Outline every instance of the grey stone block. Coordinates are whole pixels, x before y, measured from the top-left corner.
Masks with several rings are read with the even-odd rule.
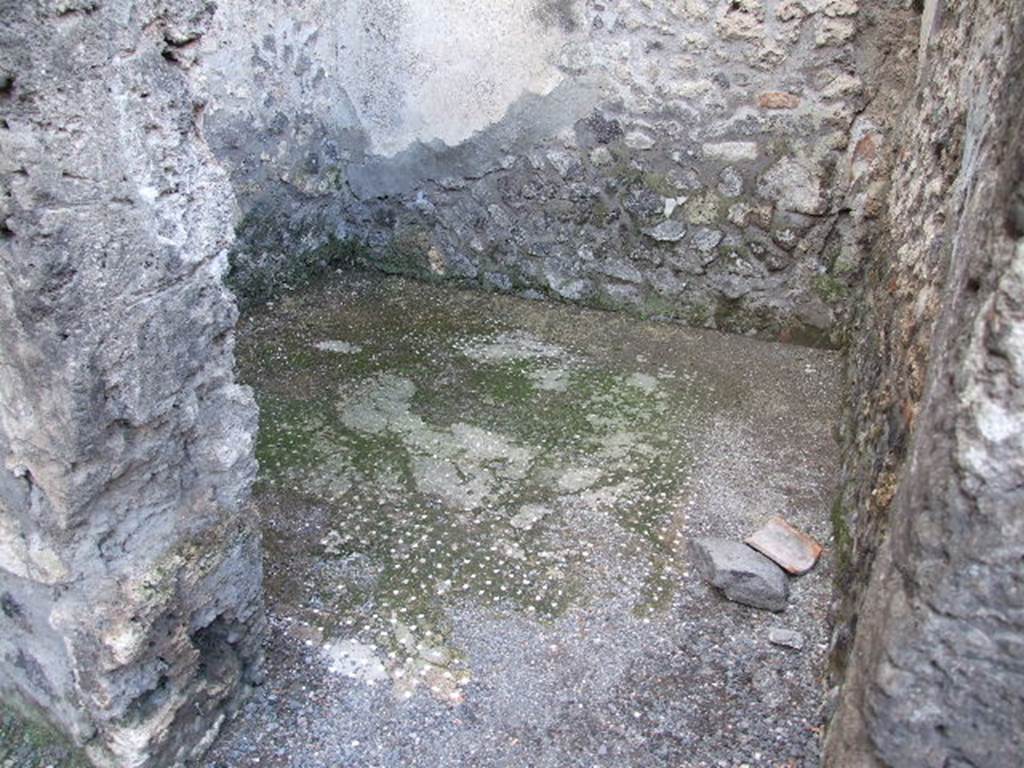
[[[702,574],[712,585],[721,590],[728,599],[746,605],[772,611],[783,611],[788,601],[788,585],[786,577],[782,570],[767,558],[742,543],[716,538],[702,538],[691,542],[691,549],[696,563]]]

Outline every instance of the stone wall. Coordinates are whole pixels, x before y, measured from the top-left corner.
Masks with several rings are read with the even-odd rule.
[[[840,260],[842,203],[852,153],[861,137],[854,122],[872,96],[859,74],[875,65],[871,29],[879,2],[860,10],[857,0],[675,0],[671,2],[567,0],[314,0],[253,4],[229,0],[219,4],[211,34],[200,44],[211,100],[207,122],[211,144],[230,169],[243,213],[233,279],[244,299],[270,294],[309,271],[356,259],[381,269],[682,319],[692,324],[828,344],[855,265]]]
[[[234,231],[231,186],[202,139],[203,103],[195,93],[194,56],[211,7],[197,0],[6,0],[0,3],[0,699],[47,718],[83,746],[96,766],[169,765],[209,741],[258,671],[262,620],[258,532],[242,508],[255,470],[252,451],[256,412],[250,392],[233,384],[234,303],[220,283]]]
[[[871,248],[857,299],[850,352],[851,404],[846,428],[845,493],[835,513],[850,564],[839,586],[839,609],[834,656],[837,679],[843,681],[828,737],[829,766],[1018,766],[1024,751],[1024,516],[1024,88],[1024,5],[1018,0],[928,1],[923,9],[916,83],[900,97],[906,109],[894,112],[892,184],[868,243]]]

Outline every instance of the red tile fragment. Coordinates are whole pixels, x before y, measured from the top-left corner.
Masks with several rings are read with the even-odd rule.
[[[745,543],[769,558],[790,574],[799,575],[807,572],[814,566],[822,551],[821,545],[809,535],[791,525],[781,517],[773,516],[760,529],[745,539]]]

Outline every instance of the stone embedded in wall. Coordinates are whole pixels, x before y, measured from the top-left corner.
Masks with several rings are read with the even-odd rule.
[[[761,0],[738,0],[727,5],[725,10],[720,17],[717,26],[718,33],[724,40],[741,39],[757,39],[763,37],[764,31],[765,10]]]
[[[775,201],[782,210],[812,215],[819,215],[825,212],[827,204],[822,182],[822,173],[808,161],[802,158],[786,157],[781,159],[766,171],[759,180],[758,192],[761,197]]]
[[[815,35],[815,44],[819,47],[838,45],[852,40],[856,33],[856,23],[848,19],[821,18],[818,23]]]
[[[645,234],[657,241],[662,242],[677,242],[683,239],[686,233],[687,229],[686,225],[680,221],[672,220],[666,220],[649,229],[645,230]]]
[[[686,220],[693,225],[707,225],[715,223],[720,217],[721,209],[721,199],[713,192],[707,191],[689,198],[684,208]]]
[[[814,9],[819,11],[827,17],[848,17],[856,15],[859,9],[858,0],[822,0],[821,2],[815,3],[811,3],[811,7],[818,6]]]
[[[719,176],[718,192],[724,197],[733,198],[739,197],[743,193],[744,181],[743,176],[733,168],[728,166],[722,170]]]
[[[800,21],[807,17],[809,12],[806,6],[806,0],[782,0],[777,6],[775,15],[778,20],[782,22],[787,22]]]
[[[755,142],[735,141],[719,142],[705,143],[702,148],[704,155],[710,158],[727,162],[733,163],[757,159],[759,152],[758,146]]]
[[[625,135],[624,140],[625,145],[630,149],[639,150],[645,150],[652,149],[657,143],[654,137],[643,131],[631,131]]]
[[[243,507],[256,468],[252,453],[257,414],[250,392],[233,383],[234,303],[221,282],[233,236],[233,197],[228,178],[202,140],[203,103],[196,88],[195,51],[213,7],[187,0],[161,10],[113,0],[100,4],[7,3],[0,10],[0,69],[11,74],[0,96],[0,480],[0,697],[46,717],[74,740],[98,766],[166,766],[200,753],[259,677],[262,625],[259,531]]]
[[[863,93],[864,87],[863,83],[860,78],[847,74],[843,73],[838,75],[823,89],[821,94],[824,99],[832,100],[830,99],[853,98],[859,96]]]

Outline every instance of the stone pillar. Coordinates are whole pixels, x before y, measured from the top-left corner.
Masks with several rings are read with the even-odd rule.
[[[185,758],[206,746],[259,673],[262,624],[259,528],[244,506],[255,469],[253,451],[256,411],[250,391],[233,383],[233,328],[238,314],[221,281],[233,233],[233,194],[203,139],[203,105],[195,89],[194,55],[213,6],[200,0],[0,0],[0,698],[46,718],[72,737],[99,766],[162,766]]]

